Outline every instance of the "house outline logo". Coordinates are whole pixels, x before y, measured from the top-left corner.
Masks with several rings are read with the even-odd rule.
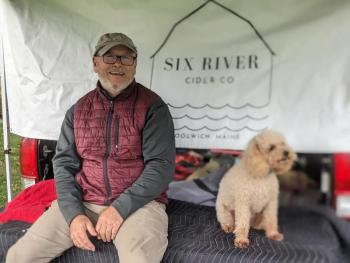
[[[240,105],[232,105],[231,103],[227,103],[220,105],[211,105],[209,102],[201,105],[194,105],[190,103],[186,103],[181,105],[177,105],[167,102],[170,109],[174,110],[187,108],[191,111],[194,110],[209,109],[215,111],[223,109],[240,110],[247,108],[255,109],[257,110],[267,108],[271,101],[273,70],[273,57],[275,53],[251,21],[229,8],[214,0],[207,0],[205,2],[178,21],[173,25],[163,41],[153,54],[149,57],[152,61],[150,83],[150,88],[153,89],[154,85],[155,67],[155,63],[157,56],[166,46],[169,42],[171,37],[177,28],[179,28],[181,24],[198,13],[210,4],[216,5],[242,21],[248,25],[250,29],[255,36],[263,45],[269,56],[270,63],[268,76],[266,76],[268,85],[268,93],[264,102],[259,104],[255,103],[246,102]],[[229,120],[235,122],[239,122],[247,119],[251,122],[259,122],[264,121],[269,118],[268,114],[256,116],[250,113],[244,113],[240,116],[231,116],[228,114],[214,117],[207,114],[195,117],[190,114],[184,114],[172,118],[176,121],[186,118],[195,121],[200,121],[204,119],[219,122],[223,120]],[[227,125],[220,127],[209,127],[206,125],[196,128],[186,125],[179,127],[175,127],[175,130],[179,130],[186,129],[192,131],[207,130],[212,132],[216,132],[224,130],[231,132],[238,132],[246,129],[254,132],[258,132],[267,127],[256,128],[245,125],[237,128],[233,128]],[[189,67],[191,65],[187,63]]]

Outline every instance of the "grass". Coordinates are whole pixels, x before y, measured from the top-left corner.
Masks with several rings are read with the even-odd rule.
[[[12,187],[12,194],[13,192],[12,198],[14,198],[20,191],[22,187],[20,175],[19,158],[19,154],[20,136],[14,134],[10,134],[10,142],[11,148],[10,161],[11,165]],[[1,170],[0,175],[0,208],[5,207],[7,200],[7,193],[5,164],[5,160],[3,150],[4,150],[3,133],[3,123],[0,119],[0,148],[1,152],[0,157],[0,166]]]

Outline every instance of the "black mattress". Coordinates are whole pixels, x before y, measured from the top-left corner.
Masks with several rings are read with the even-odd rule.
[[[350,262],[350,223],[336,217],[333,211],[327,207],[315,207],[295,206],[281,207],[279,212],[280,228],[285,238],[282,242],[274,241],[267,239],[262,231],[251,230],[249,236],[252,244],[246,249],[236,249],[233,244],[233,234],[225,234],[220,228],[216,220],[215,210],[213,207],[201,206],[181,201],[170,200],[167,210],[169,217],[169,244],[162,262],[175,263],[205,262],[209,263],[238,262],[312,262],[318,263],[323,262],[341,263]],[[75,247],[67,251],[53,262],[118,262],[117,252],[112,244],[94,240],[96,247],[96,252],[84,251]],[[30,225],[22,222],[11,222],[0,226],[0,261],[4,261],[4,256],[9,246],[22,236]]]

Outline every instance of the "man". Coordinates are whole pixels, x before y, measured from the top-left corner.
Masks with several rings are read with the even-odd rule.
[[[94,251],[95,247],[89,236],[95,236],[105,242],[113,242],[117,249],[120,263],[144,263],[160,262],[167,246],[167,233],[168,219],[164,209],[167,199],[165,191],[174,174],[175,146],[172,118],[166,105],[158,95],[134,81],[137,62],[137,50],[131,39],[120,33],[109,33],[101,36],[96,46],[93,58],[93,67],[99,78],[96,88],[84,96],[68,110],[64,119],[53,162],[58,199],[33,225],[24,236],[9,250],[6,262],[48,262],[74,245],[82,249]]]

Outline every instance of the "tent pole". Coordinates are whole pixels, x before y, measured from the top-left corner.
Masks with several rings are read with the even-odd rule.
[[[2,110],[3,126],[4,153],[5,161],[6,172],[7,194],[7,199],[9,203],[12,199],[12,187],[11,169],[10,154],[11,152],[9,136],[9,117],[8,106],[7,93],[5,68],[4,47],[4,43],[3,39],[4,35],[3,33],[4,29],[4,25],[2,22],[1,39],[1,54],[0,58],[1,66],[1,73],[0,77],[1,83]]]

